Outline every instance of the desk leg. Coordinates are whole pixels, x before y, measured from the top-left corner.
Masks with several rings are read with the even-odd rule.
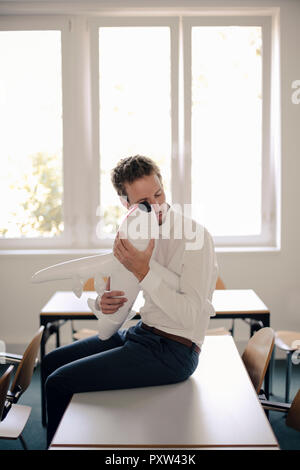
[[[42,420],[42,424],[45,428],[46,424],[46,411],[45,396],[44,389],[43,368],[43,359],[45,355],[45,347],[47,340],[49,337],[49,332],[47,326],[47,324],[44,324],[41,320],[40,324],[45,326],[45,330],[40,344],[40,360],[41,364],[40,371],[41,391],[41,406]]]
[[[42,372],[43,369],[42,366],[43,359],[45,355],[45,347],[48,340],[51,335],[54,334],[56,335],[56,347],[60,347],[60,337],[59,328],[68,320],[59,320],[49,321],[49,318],[40,318],[40,325],[44,325],[45,327],[43,336],[40,347],[41,369],[41,397],[42,419],[42,426],[46,426],[47,422],[46,417],[46,406],[44,386],[45,381]]]
[[[270,362],[270,367],[269,365],[270,370],[269,387],[269,395],[273,395],[273,391],[272,393],[273,387],[273,378],[275,371],[275,344],[273,349]]]
[[[58,321],[58,325],[56,331],[56,348],[60,347],[60,330],[59,332],[60,325]]]
[[[262,321],[264,327],[270,327],[270,315],[268,312],[267,314],[263,314],[260,316],[260,320]]]
[[[267,399],[269,399],[270,392],[271,388],[272,377],[271,376],[270,363],[269,365],[266,372],[264,382],[264,389]],[[263,325],[263,327],[269,327],[270,325],[270,314],[264,314],[266,315],[261,315],[260,320],[262,321]]]

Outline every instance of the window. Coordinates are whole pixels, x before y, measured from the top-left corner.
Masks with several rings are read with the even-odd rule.
[[[184,30],[186,57],[185,85],[186,117],[186,140],[190,142],[190,154],[186,156],[190,171],[190,184],[189,193],[193,216],[204,224],[214,236],[216,241],[223,245],[259,245],[271,243],[270,218],[274,211],[274,201],[269,193],[263,192],[263,188],[269,188],[272,184],[268,167],[269,155],[269,136],[271,72],[269,60],[271,56],[270,41],[271,28],[268,18],[195,18],[184,20]]]
[[[64,53],[63,40],[67,25],[66,20],[37,17],[32,18],[28,17],[1,17],[0,22],[0,116],[1,128],[0,151],[0,194],[1,198],[0,219],[0,240],[1,248],[6,248],[59,246],[67,243],[67,233],[65,221],[65,189],[64,167],[65,163],[64,146],[64,120],[68,115],[63,108],[63,59]]]
[[[198,206],[196,202],[200,200],[204,205],[206,223],[211,232],[221,236],[244,235],[258,235],[261,231],[261,163],[262,155],[261,148],[262,126],[262,40],[261,27],[233,26],[217,27],[197,26],[192,28],[192,206],[196,219]],[[209,43],[209,49],[202,46]]]
[[[105,17],[100,14],[80,14],[75,16],[9,17],[0,19],[0,109],[1,131],[0,148],[1,172],[0,246],[10,248],[24,247],[39,248],[45,247],[91,249],[110,246],[123,210],[111,184],[110,171],[120,158],[136,154],[148,155],[158,163],[162,171],[168,202],[192,205],[192,216],[208,227],[219,247],[276,247],[278,222],[277,179],[277,147],[278,123],[276,119],[278,91],[275,87],[277,72],[274,60],[274,32],[272,16],[186,16],[145,16],[141,14]]]
[[[99,79],[100,101],[99,129],[100,141],[100,203],[102,208],[105,222],[104,230],[108,233],[115,233],[117,228],[119,219],[125,210],[120,203],[110,182],[110,170],[122,158],[137,154],[150,156],[154,159],[161,169],[168,200],[170,200],[171,122],[171,95],[170,28],[165,26],[101,26],[99,30]]]
[[[61,42],[60,31],[0,31],[0,42],[1,72],[0,77],[1,95],[0,120],[1,124],[0,159],[1,170],[0,177],[1,204],[0,221],[0,235],[5,238],[32,237],[57,237],[63,232],[63,221],[62,202],[63,192],[62,169],[62,97],[61,74]]]

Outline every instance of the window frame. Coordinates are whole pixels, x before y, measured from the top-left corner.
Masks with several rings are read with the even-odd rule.
[[[4,250],[6,249],[39,248],[54,248],[66,246],[70,243],[71,233],[69,223],[71,216],[70,191],[71,183],[68,177],[70,161],[68,150],[70,137],[68,131],[65,121],[71,119],[71,114],[69,111],[70,94],[66,85],[70,76],[70,67],[67,59],[69,46],[67,37],[70,31],[70,19],[65,17],[53,15],[49,16],[16,16],[0,17],[0,31],[48,31],[53,30],[61,32],[62,86],[62,109],[63,113],[62,126],[63,144],[62,161],[63,183],[63,211],[64,231],[59,237],[40,237],[28,238],[24,237],[14,238],[6,238],[4,237],[0,239],[0,248]]]
[[[92,225],[95,229],[91,233],[90,243],[92,247],[107,248],[112,246],[112,241],[111,237],[98,239],[96,235],[96,226],[99,221],[97,209],[101,203],[100,198],[100,176],[99,172],[101,164],[100,155],[99,115],[99,28],[104,27],[150,27],[161,26],[170,28],[170,49],[171,81],[170,85],[171,91],[171,166],[171,192],[174,199],[179,186],[175,183],[178,179],[179,169],[178,140],[178,72],[178,56],[179,18],[175,16],[165,16],[161,17],[155,16],[99,16],[97,17],[88,19],[88,29],[90,30],[91,50],[91,54],[94,59],[91,64],[92,87],[93,119],[93,142],[95,169],[93,176],[93,201],[94,209],[92,219]]]
[[[91,11],[73,8],[56,8],[50,5],[47,12],[38,8],[23,16],[7,11],[7,16],[0,18],[0,30],[60,30],[62,41],[63,150],[63,170],[64,192],[63,201],[64,233],[56,238],[22,238],[0,239],[0,250],[37,252],[43,249],[64,251],[91,252],[112,246],[112,239],[100,240],[96,237],[96,227],[99,220],[97,209],[100,203],[99,192],[100,179],[99,170],[99,138],[98,41],[97,28],[104,26],[159,26],[169,26],[171,35],[171,123],[172,129],[171,181],[172,203],[190,203],[191,193],[191,109],[188,105],[191,95],[191,87],[186,86],[190,79],[187,72],[188,64],[191,59],[191,50],[188,51],[188,29],[201,24],[222,25],[234,24],[263,26],[263,56],[267,57],[263,64],[263,138],[262,219],[263,234],[253,237],[214,237],[216,251],[280,251],[281,198],[280,123],[279,14],[279,9],[254,9],[250,11],[242,11],[238,8],[212,12],[205,8],[188,11],[184,8],[165,8],[160,15],[159,9],[137,11],[126,9],[119,11],[115,8]]]

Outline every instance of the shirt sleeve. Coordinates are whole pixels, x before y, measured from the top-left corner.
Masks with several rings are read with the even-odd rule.
[[[106,290],[106,279],[104,279],[101,275],[99,278],[95,279],[95,290],[96,290],[98,295],[95,300],[95,309],[100,312],[101,312],[101,309],[99,305],[99,302],[102,296]]]
[[[215,253],[213,240],[208,231],[204,228],[203,244],[201,249],[193,250],[184,249],[182,260],[182,269],[179,282],[179,291],[170,286],[152,266],[145,277],[140,283],[141,287],[149,294],[153,302],[169,317],[184,328],[193,328],[197,320],[198,316],[205,313],[211,316],[214,316],[214,310],[211,302],[213,293],[215,288],[218,274],[218,267]]]

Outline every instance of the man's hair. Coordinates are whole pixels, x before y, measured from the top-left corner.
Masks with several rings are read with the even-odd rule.
[[[125,187],[125,183],[132,183],[138,179],[152,174],[156,174],[161,182],[162,180],[161,174],[159,168],[154,161],[147,157],[139,155],[136,155],[121,159],[116,166],[111,172],[111,178],[113,185],[117,192],[119,196],[127,197],[127,195]]]

